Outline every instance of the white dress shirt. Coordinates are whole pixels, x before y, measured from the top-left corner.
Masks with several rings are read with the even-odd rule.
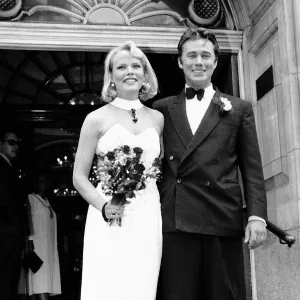
[[[200,102],[197,98],[197,94],[193,99],[190,99],[186,100],[186,112],[189,123],[193,134],[195,134],[195,133],[201,122],[209,106],[215,92],[212,85],[210,85],[210,86],[206,88],[203,97],[201,101]],[[186,84],[186,88],[188,87]]]
[[[188,121],[190,125],[191,130],[193,134],[194,135],[200,124],[208,108],[215,93],[215,91],[213,88],[212,84],[205,88],[203,97],[201,101],[198,100],[197,95],[195,95],[193,99],[186,99],[186,112]],[[258,220],[262,221],[266,224],[265,220],[257,216],[249,216],[248,221],[254,220]],[[185,85],[185,88],[190,87],[187,85]]]

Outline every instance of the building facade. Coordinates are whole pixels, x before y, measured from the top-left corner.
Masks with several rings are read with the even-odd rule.
[[[213,31],[219,40],[221,53],[218,69],[214,79],[221,91],[233,94],[252,102],[254,108],[267,192],[269,220],[296,237],[296,243],[290,248],[280,244],[277,237],[269,232],[266,244],[249,254],[248,299],[268,300],[299,299],[300,289],[299,229],[300,199],[300,93],[299,82],[300,48],[300,0],[113,0],[1,0],[0,5],[0,75],[0,109],[12,111],[18,122],[32,124],[36,135],[48,133],[48,139],[41,138],[33,147],[37,155],[44,149],[53,147],[60,142],[73,145],[72,129],[61,134],[51,134],[53,127],[72,126],[63,122],[74,119],[82,120],[82,112],[88,111],[91,104],[101,104],[99,98],[103,58],[108,50],[124,41],[132,40],[148,54],[155,70],[162,79],[161,88],[162,94],[177,93],[176,86],[183,87],[183,78],[176,77],[176,56],[178,40],[186,27],[203,27]],[[83,103],[80,113],[69,106]],[[48,126],[57,122],[64,125]]]

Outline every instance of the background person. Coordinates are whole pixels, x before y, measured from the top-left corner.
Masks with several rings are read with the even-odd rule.
[[[163,178],[160,185],[163,225],[163,250],[161,271],[163,300],[240,300],[245,299],[245,284],[244,280],[242,239],[244,235],[243,208],[242,194],[238,178],[238,167],[240,168],[249,219],[246,229],[245,241],[251,250],[261,245],[266,240],[266,228],[267,208],[262,167],[253,112],[251,103],[232,96],[222,94],[212,86],[211,78],[218,61],[219,48],[215,35],[202,29],[188,29],[182,36],[178,45],[178,64],[184,73],[186,85],[182,93],[155,102],[154,107],[164,114],[165,119],[164,134],[164,151]]]
[[[60,270],[57,243],[57,219],[55,211],[52,208],[48,199],[50,183],[48,177],[45,173],[36,174],[34,192],[28,195],[28,200],[30,204],[30,217],[32,221],[32,233],[29,238],[29,251],[34,251],[39,256],[43,263],[40,269],[35,273],[28,269],[28,295],[36,295],[35,299],[44,300],[48,299],[50,294],[51,296],[61,294],[61,289]]]
[[[18,155],[19,147],[19,138],[16,132],[12,129],[8,129],[1,133],[0,134],[0,238],[1,242],[0,253],[0,298],[3,300],[10,300],[15,299],[17,293],[17,289],[21,268],[21,256],[24,245],[24,236],[28,224],[24,221],[24,206],[25,202],[19,184],[18,175],[14,163]]]

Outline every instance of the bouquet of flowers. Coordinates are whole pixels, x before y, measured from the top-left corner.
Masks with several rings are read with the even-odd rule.
[[[161,174],[161,164],[159,158],[155,159],[150,167],[146,168],[141,158],[143,151],[140,147],[135,147],[133,148],[126,145],[123,145],[105,154],[101,152],[98,156],[98,181],[101,183],[102,189],[105,195],[112,196],[111,204],[122,205],[130,202],[128,199],[136,197],[134,191],[143,190],[146,186],[147,179],[152,178],[156,180],[160,178]],[[121,219],[119,219],[116,224],[121,227]],[[113,225],[114,222],[110,221],[109,224]]]

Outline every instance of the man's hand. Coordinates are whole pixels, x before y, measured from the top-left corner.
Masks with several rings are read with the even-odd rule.
[[[257,220],[252,220],[250,221],[249,221],[246,227],[245,234],[245,238],[244,243],[248,243],[249,249],[254,249],[258,247],[263,244],[266,239],[267,235],[266,225],[265,225],[263,221]]]

